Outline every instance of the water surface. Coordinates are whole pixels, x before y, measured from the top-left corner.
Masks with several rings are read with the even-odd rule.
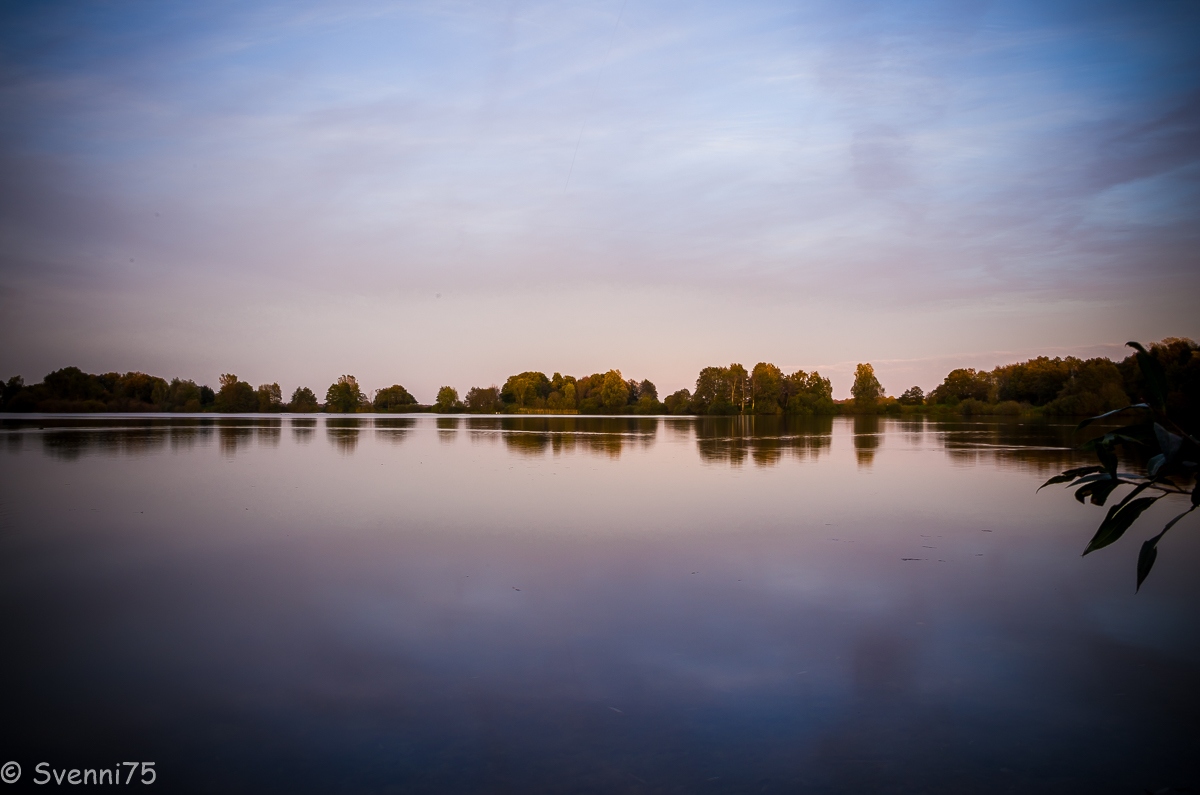
[[[22,762],[26,787],[37,761],[60,767],[111,766],[116,760],[156,760],[160,789],[203,792],[660,792],[1131,793],[1200,786],[1200,651],[1197,523],[1178,525],[1141,594],[1132,593],[1137,545],[1174,513],[1158,505],[1130,538],[1084,559],[1079,555],[1103,513],[1056,489],[1034,492],[1048,476],[1078,461],[1069,426],[1004,419],[950,422],[884,418],[297,417],[127,416],[9,417],[0,433],[0,629],[3,633],[4,758]]]

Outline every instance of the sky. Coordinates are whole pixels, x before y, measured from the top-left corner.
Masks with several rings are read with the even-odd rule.
[[[21,373],[28,384],[65,365],[96,372],[137,370],[216,385],[220,373],[323,392],[341,374],[353,374],[369,390],[400,383],[425,403],[445,384],[464,392],[528,369],[581,376],[614,368],[667,392],[692,386],[702,366],[769,361],[788,371],[818,369],[846,398],[857,362],[871,362],[888,393],[935,387],[953,367],[987,368],[1044,354],[1124,357],[1123,342],[1200,335],[1200,6],[1193,2],[807,2],[674,0],[350,2],[15,3],[0,8],[0,378]]]

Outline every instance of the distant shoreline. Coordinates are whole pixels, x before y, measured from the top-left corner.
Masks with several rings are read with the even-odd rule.
[[[577,416],[814,416],[818,415],[1047,416],[1090,416],[1123,408],[1139,400],[1145,385],[1133,355],[1117,363],[1107,358],[1039,357],[985,371],[955,368],[928,395],[915,385],[897,395],[887,394],[868,362],[857,365],[851,400],[834,400],[831,381],[816,371],[785,374],[773,364],[760,362],[749,370],[739,363],[702,368],[693,390],[683,389],[660,399],[653,381],[626,379],[618,369],[581,377],[529,371],[508,377],[503,386],[472,387],[462,398],[454,387],[442,386],[434,403],[421,403],[399,383],[366,395],[353,375],[344,375],[326,389],[324,402],[309,387],[298,387],[286,403],[278,383],[253,386],[232,374],[221,375],[219,390],[178,378],[168,379],[139,372],[90,374],[72,366],[49,373],[41,383],[27,385],[20,375],[7,379],[0,394],[0,414],[77,414],[272,415],[439,414]],[[1169,407],[1180,416],[1200,416],[1200,346],[1186,338],[1167,338],[1149,347],[1170,381]]]

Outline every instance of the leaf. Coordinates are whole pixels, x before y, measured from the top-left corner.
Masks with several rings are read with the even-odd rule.
[[[1097,456],[1101,463],[1111,476],[1115,477],[1118,462],[1115,454],[1112,450],[1111,440],[1106,443],[1102,443],[1097,446],[1096,451]],[[1110,435],[1106,435],[1106,440],[1110,439]]]
[[[1155,422],[1154,427],[1155,435],[1161,450],[1167,461],[1173,459],[1180,449],[1183,441],[1182,437],[1169,431],[1159,424]]]
[[[1111,509],[1085,550],[1084,555],[1109,545],[1118,540],[1147,508],[1159,499],[1159,497],[1145,497],[1128,502],[1124,501]]]
[[[1166,533],[1181,519],[1197,507],[1193,504],[1193,507],[1173,518],[1158,535],[1144,542],[1139,553],[1137,565],[1137,584],[1135,590],[1135,594],[1148,575],[1157,557],[1157,544]]]
[[[1103,468],[1099,466],[1088,466],[1067,470],[1047,480],[1038,490],[1039,491],[1049,485],[1068,482],[1073,480],[1081,475],[1102,471]]]
[[[1168,388],[1165,372],[1158,360],[1148,353],[1138,342],[1127,342],[1127,346],[1135,348],[1137,352],[1137,360],[1144,379],[1148,397],[1153,406],[1161,410],[1165,405]]]
[[[1093,476],[1081,479],[1080,483],[1085,483],[1075,493],[1075,498],[1082,504],[1086,498],[1090,496],[1093,505],[1104,505],[1107,498],[1115,488],[1123,483],[1120,479],[1111,478],[1106,474]]]
[[[1151,478],[1155,477],[1158,472],[1166,461],[1166,456],[1159,454],[1152,457],[1147,463],[1147,473]]]
[[[1098,482],[1092,492],[1090,502],[1094,505],[1103,506],[1111,493],[1122,482],[1116,479],[1106,482]]]
[[[1112,476],[1107,472],[1101,472],[1096,474],[1088,475],[1078,479],[1073,485],[1079,485],[1105,479],[1112,479]]]
[[[1144,403],[1134,404],[1093,417],[1084,420],[1077,425],[1076,430],[1078,432],[1092,423],[1131,409],[1149,409],[1150,407]]]
[[[1135,593],[1140,592],[1140,587],[1150,572],[1153,566],[1157,556],[1157,550],[1156,546],[1161,534],[1160,535],[1148,540],[1143,543],[1139,553],[1137,564],[1137,581],[1135,589]]]
[[[1085,478],[1080,478],[1074,485],[1078,485],[1079,489],[1075,491],[1075,499],[1082,504],[1085,497],[1091,497],[1093,506],[1102,506],[1114,489],[1123,484],[1134,485],[1126,480],[1109,477],[1108,473],[1103,474],[1091,474]]]

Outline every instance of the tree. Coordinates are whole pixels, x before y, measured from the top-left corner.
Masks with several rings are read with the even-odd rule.
[[[518,407],[522,407],[535,404],[540,397],[543,401],[552,390],[551,382],[544,373],[533,371],[527,371],[508,378],[501,390],[501,397],[505,403],[514,404]]]
[[[22,376],[17,375],[9,378],[4,384],[2,395],[0,395],[0,406],[6,406],[24,387],[24,380]]]
[[[326,402],[326,409],[331,412],[350,413],[357,411],[359,407],[366,399],[353,375],[343,375],[327,389]]]
[[[861,406],[874,406],[879,399],[884,396],[884,389],[876,377],[872,365],[868,363],[859,363],[856,368],[855,379],[851,391],[855,403]]]
[[[537,394],[536,383],[531,379],[524,377],[519,377],[512,380],[508,386],[514,399],[514,403],[519,407],[525,407],[526,403],[536,399]]]
[[[960,368],[952,371],[947,375],[942,384],[930,392],[928,403],[956,405],[964,400],[971,399],[987,402],[992,385],[992,381],[988,373],[982,372],[977,372],[972,368]]]
[[[648,395],[641,395],[634,406],[634,413],[641,415],[651,415],[661,413],[662,405],[652,396]]]
[[[750,376],[751,402],[751,408],[754,414],[776,414],[781,412],[785,403],[783,386],[784,378],[782,371],[773,364],[761,362],[754,366]]]
[[[467,392],[465,401],[468,411],[475,413],[494,413],[501,407],[500,391],[497,386],[493,385],[485,388],[473,387]]]
[[[922,389],[918,386],[912,386],[898,397],[898,401],[901,405],[910,406],[923,405],[925,401],[925,396]]]
[[[1070,377],[1073,364],[1080,361],[1071,357],[1065,360],[1057,357],[1052,359],[1042,356],[1021,363],[997,367],[992,371],[991,378],[995,385],[997,400],[1022,402],[1037,406],[1045,405],[1058,396]]]
[[[749,377],[744,367],[738,363],[732,363],[728,369],[729,402],[737,407],[737,412],[744,412],[745,405],[749,397]]]
[[[611,412],[616,412],[628,402],[629,394],[629,386],[624,380],[619,370],[610,370],[605,375],[600,390],[600,398],[603,405]]]
[[[648,397],[657,402],[658,398],[658,394],[656,386],[650,381],[647,379],[639,383],[638,389],[639,399],[643,397]]]
[[[1082,361],[1071,358],[1069,362],[1069,376],[1057,396],[1045,405],[1045,413],[1050,414],[1081,416],[1097,414],[1117,409],[1129,404],[1130,400],[1124,390],[1124,380],[1118,367],[1106,358],[1098,358]]]
[[[786,404],[788,413],[807,415],[818,414],[833,414],[836,409],[832,399],[832,387],[830,379],[821,377],[818,371],[807,373],[801,369],[785,378]]]
[[[1174,383],[1158,355],[1136,342],[1128,342],[1136,352],[1136,363],[1141,375],[1136,381],[1143,401],[1083,421],[1076,427],[1079,432],[1095,421],[1117,416],[1129,418],[1125,424],[1083,444],[1081,449],[1095,453],[1100,465],[1069,469],[1050,479],[1038,489],[1063,482],[1076,489],[1074,497],[1081,503],[1088,499],[1094,505],[1103,506],[1114,491],[1123,486],[1134,487],[1106,515],[1084,552],[1084,556],[1118,541],[1147,509],[1160,500],[1187,497],[1190,505],[1167,523],[1161,532],[1143,543],[1138,556],[1135,590],[1139,590],[1156,561],[1160,541],[1179,521],[1200,506],[1200,479],[1196,478],[1200,456],[1200,441],[1170,414],[1170,395],[1182,385]],[[1144,476],[1118,471],[1117,447],[1140,448],[1149,454]],[[1200,404],[1184,404],[1192,421],[1200,412]]]
[[[283,404],[281,388],[278,383],[260,385],[257,390],[258,404],[258,411],[264,413],[283,411]]]
[[[239,380],[235,374],[223,374],[220,379],[221,388],[216,395],[214,403],[217,411],[224,413],[235,413],[254,412],[258,410],[259,402],[257,393],[249,383]]]
[[[728,399],[729,391],[729,372],[727,367],[705,367],[700,372],[697,378],[695,390],[692,396],[692,410],[697,414],[704,414],[727,413],[730,407]]]
[[[319,411],[319,405],[316,396],[309,387],[297,387],[293,393],[290,400],[289,407],[292,412],[303,413],[309,413]]]
[[[437,410],[441,413],[449,413],[462,407],[457,391],[449,386],[442,386],[437,393],[436,402]]]
[[[376,391],[373,406],[376,412],[386,412],[403,411],[417,404],[417,400],[401,385],[395,384],[390,387]]]
[[[682,389],[666,397],[663,402],[667,411],[673,415],[680,415],[685,414],[689,411],[692,401],[692,396],[688,389]]]

